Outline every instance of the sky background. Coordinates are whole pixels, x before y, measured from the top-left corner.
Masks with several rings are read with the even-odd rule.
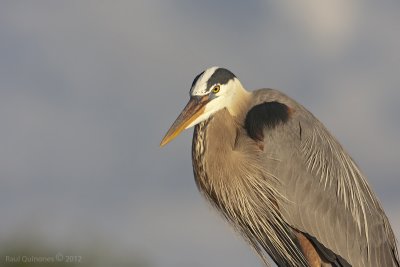
[[[280,89],[312,111],[339,140],[365,173],[384,207],[399,238],[400,234],[400,104],[400,1],[303,0],[299,1],[183,1],[0,1],[0,209],[0,243],[34,238],[62,252],[65,247],[77,248],[105,244],[111,253],[143,258],[155,267],[262,266],[260,261],[248,247],[206,203],[197,191],[193,178],[190,155],[192,130],[186,131],[164,148],[159,148],[159,142],[189,98],[189,91],[193,78],[205,68],[216,65],[230,69],[249,90],[265,87]]]

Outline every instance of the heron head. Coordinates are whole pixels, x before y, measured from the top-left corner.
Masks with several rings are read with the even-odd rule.
[[[160,146],[163,146],[169,142],[185,129],[189,128],[207,119],[212,115],[223,108],[227,108],[231,112],[235,111],[233,107],[237,95],[244,90],[240,82],[233,73],[226,69],[217,67],[211,67],[196,76],[192,84],[190,91],[190,100],[173,124],[161,142]]]

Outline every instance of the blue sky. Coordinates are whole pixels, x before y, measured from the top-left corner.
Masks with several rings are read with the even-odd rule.
[[[381,201],[398,236],[400,232],[400,172],[398,167],[400,163],[400,105],[400,52],[400,4],[396,1],[328,1],[304,0],[294,3],[287,1],[158,1],[37,1],[31,2],[3,1],[0,5],[0,107],[0,180],[1,241],[14,238],[20,233],[33,232],[45,241],[60,247],[87,243],[99,239],[110,243],[116,251],[147,256],[154,266],[261,266],[261,262],[247,246],[205,202],[198,193],[193,180],[190,155],[192,129],[187,131],[163,149],[158,148],[159,142],[188,99],[189,87],[195,75],[210,66],[217,65],[231,69],[249,90],[265,87],[280,89],[308,108],[329,128],[361,167]]]

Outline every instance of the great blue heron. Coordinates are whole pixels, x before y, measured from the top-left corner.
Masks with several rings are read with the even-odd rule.
[[[224,68],[212,67],[196,76],[190,90],[190,101],[168,131],[161,143],[161,147],[177,136],[182,130],[195,126],[192,147],[192,157],[195,180],[200,191],[211,202],[267,263],[266,252],[278,266],[319,266],[400,267],[395,236],[382,207],[358,167],[338,142],[316,118],[301,105],[279,91],[265,88],[248,93],[232,72]]]

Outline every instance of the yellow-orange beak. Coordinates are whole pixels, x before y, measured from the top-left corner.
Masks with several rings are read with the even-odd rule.
[[[191,98],[190,100],[170,128],[162,140],[160,144],[161,147],[165,145],[171,141],[183,131],[188,126],[196,119],[202,114],[204,113],[205,106],[209,101],[209,96],[204,96],[200,98]]]

